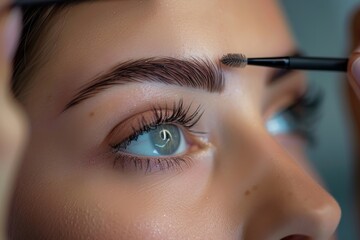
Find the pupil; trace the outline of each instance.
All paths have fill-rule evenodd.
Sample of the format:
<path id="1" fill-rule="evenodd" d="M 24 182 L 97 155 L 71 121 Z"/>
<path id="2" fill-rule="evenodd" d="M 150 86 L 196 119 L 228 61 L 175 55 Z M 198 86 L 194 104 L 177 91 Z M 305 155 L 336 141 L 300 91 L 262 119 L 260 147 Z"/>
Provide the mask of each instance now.
<path id="1" fill-rule="evenodd" d="M 162 140 L 166 141 L 170 139 L 171 139 L 171 134 L 168 130 L 164 130 L 164 129 L 160 132 L 160 136 Z"/>

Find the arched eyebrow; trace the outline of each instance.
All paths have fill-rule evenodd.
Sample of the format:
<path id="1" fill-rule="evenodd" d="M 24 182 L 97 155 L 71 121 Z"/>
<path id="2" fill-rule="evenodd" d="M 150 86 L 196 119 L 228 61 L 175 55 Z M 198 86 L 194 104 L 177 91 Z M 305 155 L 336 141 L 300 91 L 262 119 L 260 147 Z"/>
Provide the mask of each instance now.
<path id="1" fill-rule="evenodd" d="M 157 58 L 145 58 L 123 62 L 96 77 L 78 91 L 66 106 L 64 111 L 88 99 L 93 97 L 101 92 L 114 86 L 130 84 L 131 83 L 156 82 L 173 85 L 198 89 L 202 89 L 211 93 L 221 93 L 225 87 L 225 82 L 223 72 L 220 63 L 215 63 L 206 58 L 200 58 L 180 59 L 168 57 L 164 58 Z"/>

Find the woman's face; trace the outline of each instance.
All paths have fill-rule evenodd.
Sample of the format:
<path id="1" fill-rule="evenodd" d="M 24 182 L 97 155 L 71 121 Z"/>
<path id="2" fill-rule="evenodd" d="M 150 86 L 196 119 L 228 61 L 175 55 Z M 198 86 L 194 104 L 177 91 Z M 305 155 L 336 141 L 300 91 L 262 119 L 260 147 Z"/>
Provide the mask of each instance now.
<path id="1" fill-rule="evenodd" d="M 19 177 L 11 223 L 14 229 L 14 238 L 42 239 L 280 239 L 291 236 L 297 239 L 330 239 L 339 221 L 340 211 L 336 202 L 313 178 L 304 156 L 305 138 L 311 105 L 302 97 L 308 88 L 302 73 L 255 67 L 236 69 L 219 65 L 219 59 L 226 53 L 243 53 L 249 56 L 263 56 L 290 55 L 296 53 L 296 48 L 276 2 L 259 0 L 228 1 L 212 0 L 184 1 L 162 0 L 136 1 L 124 1 L 85 3 L 70 7 L 54 18 L 51 28 L 44 36 L 44 64 L 33 75 L 23 103 L 31 121 L 32 133 Z"/>

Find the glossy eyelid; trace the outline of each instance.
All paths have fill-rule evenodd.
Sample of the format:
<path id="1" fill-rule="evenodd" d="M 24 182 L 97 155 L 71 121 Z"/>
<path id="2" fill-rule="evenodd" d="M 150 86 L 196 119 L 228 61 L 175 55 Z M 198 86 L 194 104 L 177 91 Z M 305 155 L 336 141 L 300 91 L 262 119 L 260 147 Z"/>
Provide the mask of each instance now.
<path id="1" fill-rule="evenodd" d="M 173 103 L 172 108 L 169 108 L 168 105 L 157 105 L 153 106 L 150 110 L 129 118 L 118 125 L 110 132 L 108 139 L 110 146 L 114 147 L 120 143 L 125 141 L 125 139 L 131 140 L 135 138 L 143 132 L 148 131 L 157 126 L 161 124 L 167 123 L 176 124 L 182 127 L 186 128 L 190 131 L 198 132 L 193 130 L 193 127 L 199 122 L 203 115 L 204 111 L 200 105 L 195 108 L 192 107 L 193 103 L 186 105 L 182 99 Z M 123 139 L 119 139 L 122 135 Z"/>

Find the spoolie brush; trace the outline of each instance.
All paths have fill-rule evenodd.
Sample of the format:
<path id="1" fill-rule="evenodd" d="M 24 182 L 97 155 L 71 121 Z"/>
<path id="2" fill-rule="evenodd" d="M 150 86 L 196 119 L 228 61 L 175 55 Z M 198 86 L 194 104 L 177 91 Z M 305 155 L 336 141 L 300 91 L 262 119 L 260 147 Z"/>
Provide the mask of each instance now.
<path id="1" fill-rule="evenodd" d="M 243 68 L 248 64 L 246 56 L 242 54 L 226 54 L 228 55 L 224 55 L 221 59 L 221 62 L 225 65 L 230 67 L 234 67 Z"/>
<path id="2" fill-rule="evenodd" d="M 333 71 L 337 71 L 346 72 L 347 70 L 349 60 L 344 58 L 330 58 L 308 57 L 292 57 L 288 56 L 284 57 L 257 58 L 246 58 L 246 56 L 242 54 L 236 54 L 232 53 L 223 56 L 220 61 L 223 64 L 230 67 L 244 68 L 248 65 L 252 65 L 268 67 L 276 68 L 304 70 L 314 70 Z"/>

